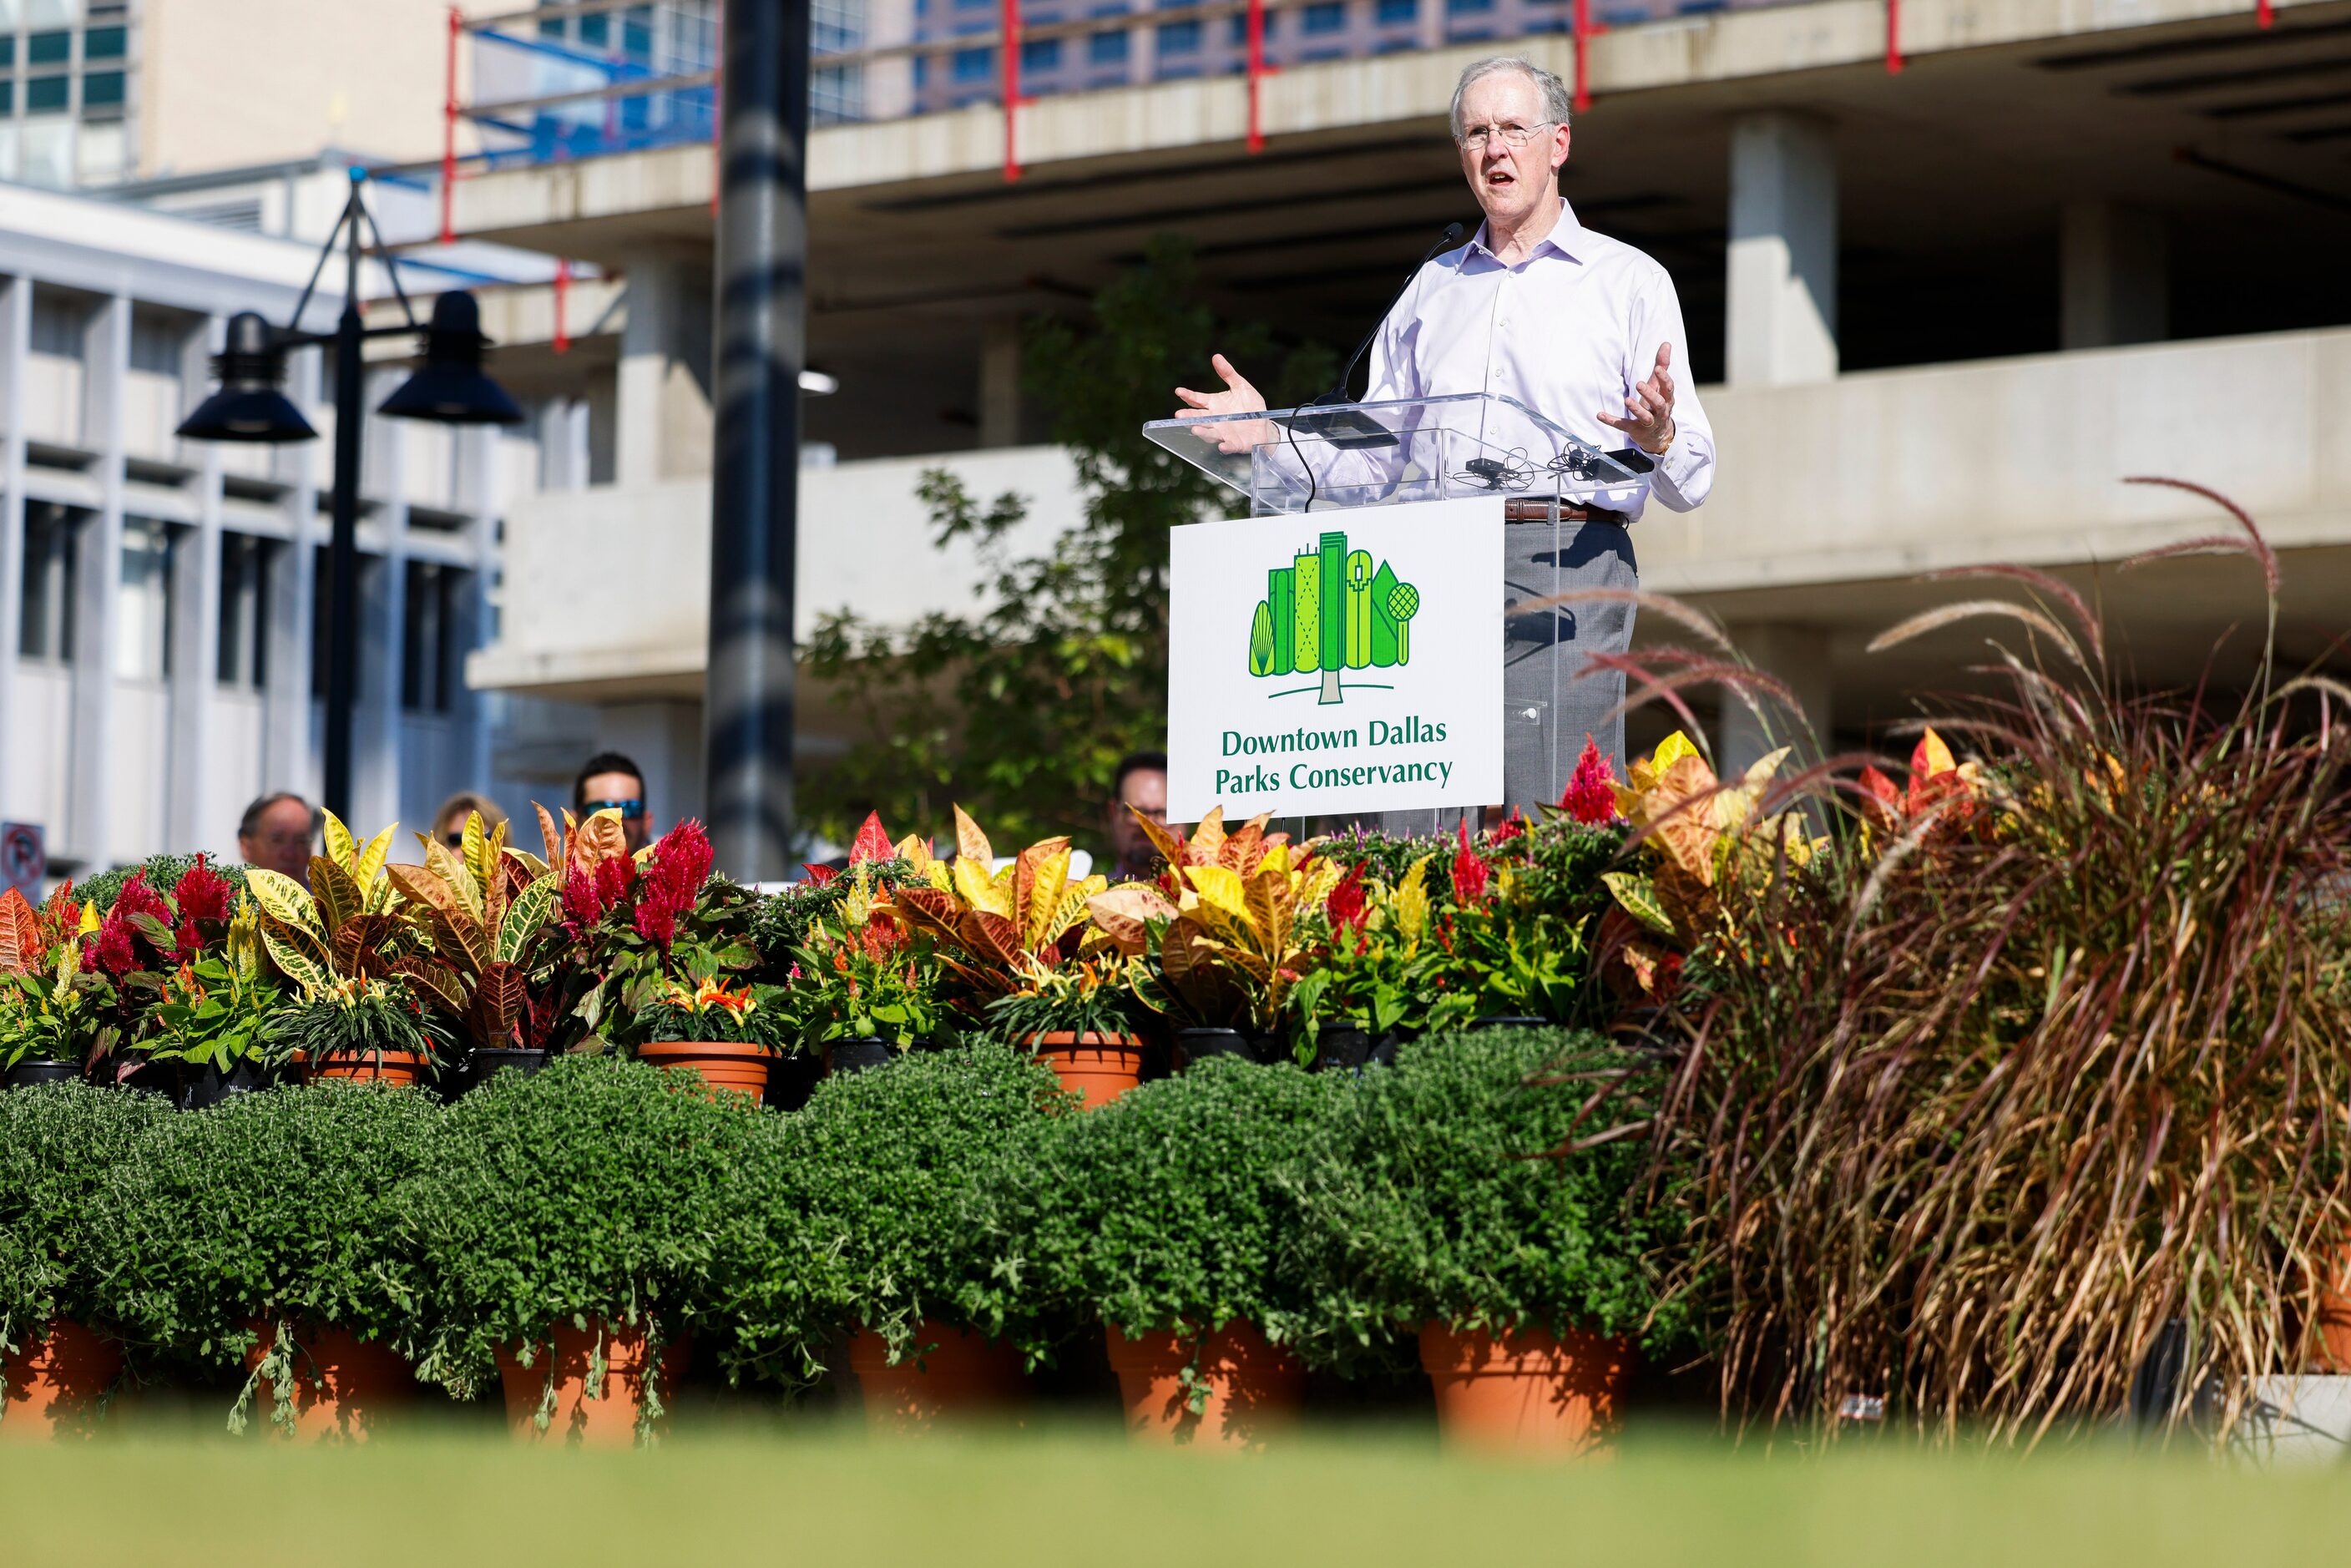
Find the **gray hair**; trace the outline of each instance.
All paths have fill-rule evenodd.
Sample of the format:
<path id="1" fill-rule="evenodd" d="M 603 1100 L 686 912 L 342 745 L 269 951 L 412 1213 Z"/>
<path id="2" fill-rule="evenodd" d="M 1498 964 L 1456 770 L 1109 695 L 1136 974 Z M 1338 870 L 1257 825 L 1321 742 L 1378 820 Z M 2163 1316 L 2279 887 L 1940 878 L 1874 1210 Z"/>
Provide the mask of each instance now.
<path id="1" fill-rule="evenodd" d="M 1457 139 L 1464 132 L 1462 102 L 1470 85 L 1491 75 L 1512 71 L 1519 73 L 1532 82 L 1543 98 L 1545 121 L 1564 126 L 1569 123 L 1572 97 L 1566 85 L 1560 77 L 1521 57 L 1501 56 L 1477 60 L 1463 70 L 1452 98 L 1449 116 L 1452 132 Z"/>

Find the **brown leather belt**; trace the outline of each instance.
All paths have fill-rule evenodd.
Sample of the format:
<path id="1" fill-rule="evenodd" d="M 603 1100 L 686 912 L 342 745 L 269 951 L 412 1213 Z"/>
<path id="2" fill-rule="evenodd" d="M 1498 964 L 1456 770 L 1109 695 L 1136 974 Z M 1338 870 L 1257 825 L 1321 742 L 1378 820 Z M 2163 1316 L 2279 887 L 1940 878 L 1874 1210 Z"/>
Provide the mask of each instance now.
<path id="1" fill-rule="evenodd" d="M 1505 500 L 1505 522 L 1514 524 L 1549 523 L 1552 520 L 1552 503 L 1548 498 L 1521 497 Z M 1558 504 L 1558 519 L 1562 522 L 1594 522 L 1622 527 L 1628 526 L 1628 518 L 1622 513 L 1561 500 Z"/>

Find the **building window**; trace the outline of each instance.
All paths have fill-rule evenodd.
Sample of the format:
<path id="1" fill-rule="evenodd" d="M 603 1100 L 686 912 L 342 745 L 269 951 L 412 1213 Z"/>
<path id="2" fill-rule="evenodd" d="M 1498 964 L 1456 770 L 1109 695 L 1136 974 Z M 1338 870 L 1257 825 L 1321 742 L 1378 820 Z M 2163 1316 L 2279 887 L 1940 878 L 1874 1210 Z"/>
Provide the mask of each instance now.
<path id="1" fill-rule="evenodd" d="M 1061 64 L 1061 44 L 1059 38 L 1023 43 L 1020 57 L 1021 68 L 1025 71 L 1043 72 L 1057 69 Z"/>
<path id="2" fill-rule="evenodd" d="M 1249 35 L 1249 20 L 1246 15 L 1233 16 L 1228 23 L 1229 41 L 1236 46 L 1246 46 Z M 1280 13 L 1269 10 L 1263 15 L 1262 37 L 1270 42 L 1275 37 Z"/>
<path id="3" fill-rule="evenodd" d="M 36 66 L 68 63 L 70 57 L 71 34 L 64 30 L 31 34 L 27 39 L 26 58 L 28 64 Z"/>
<path id="4" fill-rule="evenodd" d="M 170 675 L 172 609 L 173 529 L 160 520 L 126 517 L 122 525 L 120 590 L 116 612 L 116 676 L 125 680 L 162 681 Z"/>
<path id="5" fill-rule="evenodd" d="M 89 27 L 84 34 L 84 58 L 88 61 L 119 59 L 125 57 L 127 50 L 127 30 L 123 26 Z"/>
<path id="6" fill-rule="evenodd" d="M 1097 32 L 1088 37 L 1088 59 L 1092 64 L 1123 63 L 1128 57 L 1129 35 L 1123 30 Z"/>
<path id="7" fill-rule="evenodd" d="M 124 102 L 125 73 L 117 70 L 89 73 L 83 79 L 83 109 L 86 115 L 94 114 L 109 117 L 119 113 Z"/>
<path id="8" fill-rule="evenodd" d="M 1416 19 L 1419 8 L 1418 0 L 1376 0 L 1376 21 L 1381 24 L 1409 22 Z"/>
<path id="9" fill-rule="evenodd" d="M 69 79 L 61 76 L 29 79 L 26 85 L 26 111 L 30 114 L 63 113 L 68 106 Z"/>
<path id="10" fill-rule="evenodd" d="M 216 678 L 221 685 L 258 691 L 266 685 L 267 671 L 269 570 L 274 546 L 268 539 L 225 531 L 221 536 L 222 552 Z"/>
<path id="11" fill-rule="evenodd" d="M 461 569 L 434 562 L 411 560 L 406 567 L 401 706 L 409 712 L 446 713 L 451 709 L 458 653 L 456 631 L 457 590 L 462 578 Z"/>
<path id="12" fill-rule="evenodd" d="M 1161 55 L 1189 54 L 1197 52 L 1202 43 L 1202 24 L 1196 20 L 1163 25 L 1158 27 L 1156 48 Z"/>
<path id="13" fill-rule="evenodd" d="M 26 658 L 68 664 L 73 658 L 76 602 L 75 518 L 66 508 L 50 503 L 30 503 L 26 507 L 24 558 L 20 591 L 19 654 Z"/>
<path id="14" fill-rule="evenodd" d="M 1346 22 L 1345 6 L 1343 3 L 1325 3 L 1307 5 L 1301 13 L 1301 30 L 1308 35 L 1328 34 L 1343 30 Z"/>
<path id="15" fill-rule="evenodd" d="M 16 35 L 11 32 L 0 32 L 0 67 L 12 67 L 16 59 Z"/>
<path id="16" fill-rule="evenodd" d="M 1446 0 L 1446 7 L 1448 14 L 1457 15 L 1490 12 L 1494 7 L 1494 0 Z"/>
<path id="17" fill-rule="evenodd" d="M 13 116 L 15 108 L 15 84 L 13 80 L 0 78 L 0 118 Z"/>
<path id="18" fill-rule="evenodd" d="M 991 47 L 957 50 L 952 57 L 952 80 L 962 83 L 987 80 L 995 74 L 995 52 Z"/>

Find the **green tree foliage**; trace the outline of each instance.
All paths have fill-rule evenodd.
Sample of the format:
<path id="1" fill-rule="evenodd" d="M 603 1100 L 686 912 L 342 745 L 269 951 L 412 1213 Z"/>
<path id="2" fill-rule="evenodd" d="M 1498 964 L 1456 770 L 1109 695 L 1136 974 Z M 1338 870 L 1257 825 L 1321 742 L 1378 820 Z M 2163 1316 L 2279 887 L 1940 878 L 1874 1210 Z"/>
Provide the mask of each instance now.
<path id="1" fill-rule="evenodd" d="M 977 596 L 992 609 L 935 613 L 898 628 L 838 612 L 824 616 L 806 653 L 810 670 L 866 727 L 849 752 L 806 782 L 806 806 L 816 831 L 844 843 L 869 808 L 905 831 L 937 828 L 956 800 L 1011 842 L 1063 833 L 1094 841 L 1112 769 L 1125 752 L 1165 743 L 1169 528 L 1227 513 L 1237 497 L 1139 434 L 1142 424 L 1174 412 L 1174 385 L 1215 385 L 1210 356 L 1223 351 L 1277 402 L 1311 397 L 1332 375 L 1333 357 L 1318 343 L 1280 353 L 1264 327 L 1223 323 L 1199 300 L 1196 270 L 1187 243 L 1165 235 L 1150 245 L 1144 262 L 1100 291 L 1085 328 L 1057 319 L 1031 323 L 1025 346 L 1025 381 L 1050 414 L 1052 438 L 1071 450 L 1086 499 L 1084 519 L 1040 556 L 1016 555 L 1009 534 L 1027 516 L 1028 500 L 1008 493 L 984 503 L 946 470 L 927 471 L 918 487 L 938 544 L 973 540 L 985 565 Z"/>

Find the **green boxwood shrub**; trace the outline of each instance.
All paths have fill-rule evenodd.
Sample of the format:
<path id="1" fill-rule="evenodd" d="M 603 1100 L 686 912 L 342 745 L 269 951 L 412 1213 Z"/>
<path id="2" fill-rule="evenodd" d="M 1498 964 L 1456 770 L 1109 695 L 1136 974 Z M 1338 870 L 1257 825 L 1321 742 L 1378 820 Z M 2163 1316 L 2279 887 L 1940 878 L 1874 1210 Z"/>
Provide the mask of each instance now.
<path id="1" fill-rule="evenodd" d="M 302 1325 L 335 1327 L 412 1356 L 423 1296 L 421 1270 L 402 1223 L 400 1189 L 435 1158 L 437 1105 L 422 1090 L 323 1080 L 233 1098 L 205 1111 L 162 1116 L 110 1171 L 93 1197 L 89 1223 L 93 1264 L 105 1281 L 106 1325 L 133 1348 L 158 1358 L 235 1365 L 256 1342 L 255 1322 L 264 1321 L 266 1354 L 230 1412 L 231 1428 L 240 1428 L 258 1376 L 268 1374 L 277 1396 L 274 1417 L 291 1421 L 297 1335 Z"/>
<path id="2" fill-rule="evenodd" d="M 418 1372 L 465 1399 L 495 1384 L 497 1349 L 511 1346 L 531 1357 L 555 1323 L 643 1325 L 654 1352 L 710 1317 L 714 1265 L 741 1201 L 737 1189 L 755 1161 L 773 1158 L 775 1122 L 741 1096 L 706 1094 L 695 1081 L 618 1056 L 563 1055 L 535 1074 L 500 1073 L 444 1111 L 434 1170 L 404 1189 L 407 1220 L 423 1267 L 427 1319 Z"/>
<path id="3" fill-rule="evenodd" d="M 1302 1284 L 1286 1264 L 1284 1237 L 1296 1219 L 1275 1176 L 1310 1128 L 1358 1090 L 1352 1078 L 1218 1058 L 1199 1062 L 1179 1077 L 1145 1084 L 1099 1111 L 1052 1119 L 1031 1131 L 977 1187 L 965 1223 L 976 1257 L 967 1270 L 966 1316 L 984 1331 L 1039 1348 L 1057 1320 L 1064 1329 L 1117 1322 L 1132 1336 L 1155 1331 L 1213 1332 L 1233 1319 L 1249 1320 L 1277 1342 L 1295 1340 Z"/>
<path id="4" fill-rule="evenodd" d="M 89 1251 L 92 1193 L 143 1144 L 155 1123 L 172 1113 L 157 1098 L 63 1082 L 0 1092 L 0 1353 L 13 1352 L 42 1338 L 51 1320 L 60 1318 L 96 1327 L 103 1299 Z"/>
<path id="5" fill-rule="evenodd" d="M 1051 1071 L 1027 1051 L 983 1041 L 963 1050 L 911 1052 L 877 1070 L 827 1078 L 799 1113 L 778 1120 L 772 1154 L 744 1173 L 744 1211 L 730 1259 L 728 1314 L 737 1328 L 737 1361 L 793 1384 L 819 1374 L 827 1343 L 862 1327 L 884 1336 L 896 1360 L 922 1354 L 915 1329 L 925 1318 L 953 1321 L 976 1257 L 965 1232 L 962 1210 L 971 1190 L 1021 1139 L 1071 1103 Z"/>
<path id="6" fill-rule="evenodd" d="M 1574 1127 L 1579 1110 L 1601 1080 L 1530 1083 L 1538 1075 L 1632 1072 L 1617 1104 L 1636 1103 L 1653 1065 L 1589 1033 L 1539 1030 L 1489 1030 L 1405 1043 L 1394 1068 L 1365 1074 L 1362 1089 L 1311 1127 L 1280 1176 L 1297 1212 L 1296 1270 L 1312 1292 L 1301 1313 L 1306 1355 L 1328 1364 L 1384 1356 L 1426 1322 L 1443 1320 L 1457 1329 L 1534 1327 L 1643 1334 L 1653 1344 L 1674 1336 L 1680 1324 L 1668 1313 L 1653 1322 L 1659 1252 L 1679 1234 L 1670 1206 L 1648 1210 L 1634 1201 L 1649 1154 L 1642 1139 L 1628 1136 L 1557 1158 L 1534 1157 L 1612 1125 L 1620 1110 Z"/>

